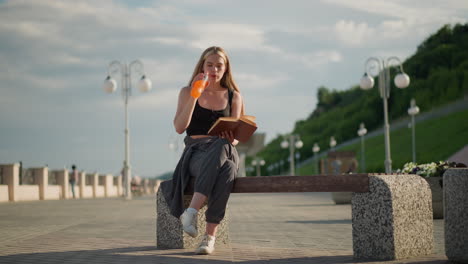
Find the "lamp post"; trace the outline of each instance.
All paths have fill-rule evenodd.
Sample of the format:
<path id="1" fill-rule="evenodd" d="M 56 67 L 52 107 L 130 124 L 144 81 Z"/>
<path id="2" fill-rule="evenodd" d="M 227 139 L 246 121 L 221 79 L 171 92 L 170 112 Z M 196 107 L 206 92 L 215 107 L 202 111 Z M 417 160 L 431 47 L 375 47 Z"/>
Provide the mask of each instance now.
<path id="1" fill-rule="evenodd" d="M 408 113 L 411 117 L 412 137 L 412 158 L 414 163 L 416 163 L 416 148 L 415 125 L 415 114 L 416 116 L 419 112 L 419 108 L 416 104 L 416 102 L 414 98 L 412 98 L 410 104 L 410 108 L 408 109 Z"/>
<path id="2" fill-rule="evenodd" d="M 337 142 L 333 136 L 330 138 L 330 142 L 329 144 L 332 152 L 333 150 L 334 152 L 334 147 L 336 146 Z"/>
<path id="3" fill-rule="evenodd" d="M 316 164 L 315 169 L 316 174 L 318 174 L 318 168 L 319 164 L 318 166 L 317 154 L 320 150 L 320 148 L 318 144 L 316 143 L 314 143 L 312 150 L 314 154 L 314 159 Z"/>
<path id="4" fill-rule="evenodd" d="M 295 173 L 294 156 L 295 148 L 299 149 L 303 147 L 303 143 L 300 139 L 299 135 L 295 134 L 289 134 L 287 137 L 288 140 L 284 139 L 281 143 L 281 147 L 285 149 L 289 147 L 290 155 L 289 153 L 290 171 L 292 177 L 293 175 L 294 177 Z"/>
<path id="5" fill-rule="evenodd" d="M 410 84 L 410 79 L 403 69 L 402 63 L 398 57 L 393 56 L 385 60 L 371 57 L 366 61 L 365 66 L 366 71 L 360 82 L 360 87 L 364 90 L 371 89 L 374 85 L 374 80 L 371 74 L 371 69 L 378 68 L 379 84 L 380 95 L 383 100 L 385 143 L 385 173 L 391 173 L 392 169 L 391 153 L 390 148 L 389 121 L 388 123 L 388 100 L 390 96 L 390 92 L 391 88 L 390 83 L 390 62 L 395 60 L 398 64 L 400 72 L 395 77 L 394 82 L 397 88 L 405 88 Z"/>
<path id="6" fill-rule="evenodd" d="M 365 159 L 364 142 L 364 137 L 367 133 L 367 129 L 365 127 L 364 123 L 361 122 L 359 130 L 357 132 L 358 136 L 362 137 L 361 138 L 361 172 L 365 173 L 364 172 L 366 171 L 365 166 Z"/>
<path id="7" fill-rule="evenodd" d="M 111 76 L 120 74 L 120 79 L 122 86 L 122 96 L 124 101 L 125 111 L 125 155 L 123 165 L 124 190 L 126 199 L 131 199 L 132 197 L 130 188 L 131 180 L 131 176 L 130 155 L 129 151 L 130 145 L 129 141 L 128 112 L 128 102 L 131 95 L 132 87 L 132 71 L 137 74 L 141 75 L 141 77 L 138 86 L 141 92 L 147 92 L 151 89 L 152 83 L 145 75 L 143 69 L 144 69 L 143 64 L 140 60 L 136 60 L 128 64 L 117 61 L 112 61 L 108 67 L 108 75 L 103 84 L 103 89 L 108 93 L 113 93 L 117 88 L 117 82 Z"/>
<path id="8" fill-rule="evenodd" d="M 296 152 L 295 155 L 295 164 L 296 168 L 295 169 L 297 173 L 298 177 L 300 174 L 298 170 L 299 166 L 298 167 L 300 160 L 300 152 Z"/>
<path id="9" fill-rule="evenodd" d="M 264 166 L 265 165 L 265 161 L 262 159 L 258 157 L 255 157 L 255 159 L 251 161 L 253 162 L 251 164 L 256 167 L 256 174 L 257 176 L 261 176 L 260 166 Z"/>

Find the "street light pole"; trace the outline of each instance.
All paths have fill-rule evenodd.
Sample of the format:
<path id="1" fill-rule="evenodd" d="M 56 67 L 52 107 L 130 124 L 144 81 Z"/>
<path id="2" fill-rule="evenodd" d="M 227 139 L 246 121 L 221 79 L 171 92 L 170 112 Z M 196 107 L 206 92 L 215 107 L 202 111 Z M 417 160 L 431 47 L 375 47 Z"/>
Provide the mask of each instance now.
<path id="1" fill-rule="evenodd" d="M 413 163 L 416 163 L 416 146 L 415 127 L 415 114 L 416 116 L 419 112 L 419 108 L 416 104 L 416 102 L 414 98 L 412 98 L 410 104 L 410 108 L 408 109 L 408 113 L 411 117 L 412 137 L 412 155 Z"/>
<path id="2" fill-rule="evenodd" d="M 108 67 L 108 75 L 103 84 L 103 89 L 108 93 L 113 93 L 117 87 L 117 82 L 111 77 L 120 73 L 120 77 L 122 85 L 122 96 L 124 101 L 125 113 L 125 128 L 124 132 L 125 136 L 125 150 L 123 168 L 124 186 L 125 198 L 129 200 L 132 198 L 130 187 L 132 175 L 131 177 L 130 155 L 129 124 L 128 105 L 129 97 L 131 96 L 132 86 L 131 87 L 132 79 L 131 75 L 132 71 L 142 75 L 138 85 L 141 92 L 148 92 L 151 88 L 151 81 L 144 75 L 143 64 L 140 60 L 136 60 L 128 64 L 117 61 L 112 61 Z"/>
<path id="3" fill-rule="evenodd" d="M 300 139 L 299 135 L 294 134 L 290 134 L 289 136 L 288 134 L 288 140 L 284 139 L 281 143 L 281 147 L 284 148 L 289 148 L 290 154 L 289 152 L 290 170 L 291 176 L 295 176 L 295 170 L 294 157 L 295 148 L 299 149 L 303 146 L 303 142 Z"/>
<path id="4" fill-rule="evenodd" d="M 300 152 L 296 152 L 295 155 L 295 164 L 296 168 L 295 166 L 295 171 L 297 171 L 297 175 L 299 176 L 300 174 L 298 170 L 299 166 L 298 168 L 300 160 Z"/>
<path id="5" fill-rule="evenodd" d="M 365 173 L 366 169 L 365 168 L 365 159 L 364 142 L 364 137 L 367 133 L 367 129 L 365 127 L 364 123 L 362 123 L 361 122 L 360 127 L 357 133 L 361 138 L 361 172 Z"/>
<path id="6" fill-rule="evenodd" d="M 408 75 L 404 73 L 402 63 L 398 57 L 393 56 L 385 60 L 371 57 L 366 61 L 365 66 L 366 71 L 360 82 L 360 87 L 365 90 L 371 89 L 374 85 L 374 80 L 371 74 L 370 70 L 376 68 L 378 69 L 380 95 L 383 101 L 384 119 L 385 153 L 385 173 L 391 173 L 392 169 L 392 162 L 391 158 L 388 113 L 388 100 L 390 96 L 390 63 L 392 60 L 397 61 L 400 71 L 396 76 L 394 80 L 395 85 L 399 88 L 405 88 L 409 85 L 410 79 Z"/>
<path id="7" fill-rule="evenodd" d="M 336 146 L 337 142 L 334 137 L 333 135 L 330 139 L 330 144 L 329 142 L 331 150 L 332 151 L 334 151 L 334 147 Z"/>
<path id="8" fill-rule="evenodd" d="M 252 166 L 256 166 L 256 172 L 257 176 L 261 176 L 261 174 L 260 167 L 265 165 L 265 161 L 262 159 L 258 157 L 255 157 L 254 161 L 253 159 L 252 162 Z"/>
<path id="9" fill-rule="evenodd" d="M 312 150 L 314 154 L 314 159 L 316 164 L 315 165 L 315 172 L 317 176 L 318 173 L 318 167 L 319 167 L 317 158 L 317 154 L 320 150 L 320 148 L 318 144 L 316 143 L 314 143 Z"/>

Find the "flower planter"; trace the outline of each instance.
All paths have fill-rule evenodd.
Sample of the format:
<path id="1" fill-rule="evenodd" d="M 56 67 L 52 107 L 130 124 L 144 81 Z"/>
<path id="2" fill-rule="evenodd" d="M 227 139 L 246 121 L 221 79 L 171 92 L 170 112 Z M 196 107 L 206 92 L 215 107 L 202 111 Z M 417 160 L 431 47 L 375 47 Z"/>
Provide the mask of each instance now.
<path id="1" fill-rule="evenodd" d="M 446 170 L 452 168 L 466 168 L 465 164 L 461 163 L 445 161 L 439 161 L 423 164 L 417 164 L 413 162 L 409 162 L 405 164 L 401 170 L 398 170 L 399 173 L 415 174 L 425 178 L 429 185 L 432 193 L 433 219 L 444 219 L 443 187 L 443 175 Z"/>
<path id="2" fill-rule="evenodd" d="M 433 216 L 434 219 L 443 219 L 444 217 L 443 196 L 443 183 L 442 181 L 443 177 L 430 177 L 424 179 L 429 183 L 432 194 L 432 198 Z"/>

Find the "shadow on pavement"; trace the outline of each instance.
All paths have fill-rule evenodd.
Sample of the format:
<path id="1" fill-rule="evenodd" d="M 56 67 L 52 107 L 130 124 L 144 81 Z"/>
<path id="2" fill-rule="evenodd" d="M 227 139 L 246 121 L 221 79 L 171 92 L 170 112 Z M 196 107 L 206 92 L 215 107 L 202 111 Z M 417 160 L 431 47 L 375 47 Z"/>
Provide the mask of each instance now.
<path id="1" fill-rule="evenodd" d="M 351 224 L 352 222 L 352 220 L 348 219 L 344 219 L 342 220 L 317 220 L 299 221 L 288 221 L 285 223 L 291 223 L 308 224 Z"/>
<path id="2" fill-rule="evenodd" d="M 234 263 L 230 259 L 230 254 L 223 255 L 223 248 L 216 254 L 205 256 L 201 256 L 195 255 L 191 252 L 176 250 L 166 250 L 158 249 L 149 245 L 148 247 L 132 247 L 96 250 L 83 250 L 59 252 L 35 253 L 31 253 L 2 256 L 0 258 L 0 263 L 35 263 L 40 264 L 63 263 L 129 263 L 133 264 L 148 263 L 157 263 L 174 264 L 179 263 L 189 264 L 193 263 L 200 264 L 217 264 Z M 259 260 L 255 259 L 257 255 L 236 256 L 234 262 L 246 264 L 249 263 L 255 264 L 268 263 L 272 264 L 289 263 L 318 263 L 322 264 L 331 263 L 339 264 L 352 263 L 372 263 L 372 261 L 355 261 L 351 255 L 333 256 L 320 256 L 289 258 L 275 258 L 269 259 L 265 252 L 256 252 L 265 259 Z M 438 260 L 434 261 L 419 261 L 416 263 L 427 264 L 448 263 L 447 261 Z M 377 263 L 411 263 L 411 259 L 409 260 L 382 262 Z M 249 256 L 255 258 L 249 260 Z"/>
<path id="3" fill-rule="evenodd" d="M 289 207 L 328 207 L 336 205 L 333 203 L 326 203 L 324 204 L 300 204 L 286 205 Z"/>

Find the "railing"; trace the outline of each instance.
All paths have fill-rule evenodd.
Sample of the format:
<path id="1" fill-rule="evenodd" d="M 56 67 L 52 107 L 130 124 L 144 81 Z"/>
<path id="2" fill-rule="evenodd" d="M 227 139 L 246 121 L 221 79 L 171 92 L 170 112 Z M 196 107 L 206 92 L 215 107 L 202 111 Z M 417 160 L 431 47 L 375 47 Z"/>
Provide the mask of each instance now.
<path id="1" fill-rule="evenodd" d="M 51 185 L 58 185 L 58 179 L 57 181 L 58 172 L 56 171 L 48 171 L 48 184 Z"/>
<path id="2" fill-rule="evenodd" d="M 72 198 L 71 191 L 68 179 L 69 172 L 65 169 L 52 171 L 45 167 L 23 169 L 21 164 L 16 163 L 12 164 L 0 165 L 0 202 L 15 201 L 37 200 L 68 199 Z M 121 176 L 114 176 L 110 174 L 100 175 L 97 173 L 87 174 L 84 172 L 79 172 L 78 184 L 75 187 L 75 194 L 76 198 L 118 197 L 122 195 L 122 187 Z M 143 193 L 147 194 L 156 193 L 154 189 L 145 188 L 153 183 L 146 179 Z"/>
<path id="3" fill-rule="evenodd" d="M 94 183 L 94 174 L 86 174 L 85 181 L 85 185 L 93 185 Z"/>
<path id="4" fill-rule="evenodd" d="M 34 185 L 35 183 L 34 175 L 34 171 L 31 169 L 22 169 L 20 185 Z"/>
<path id="5" fill-rule="evenodd" d="M 105 177 L 104 177 L 100 175 L 98 178 L 98 185 L 105 185 Z"/>

